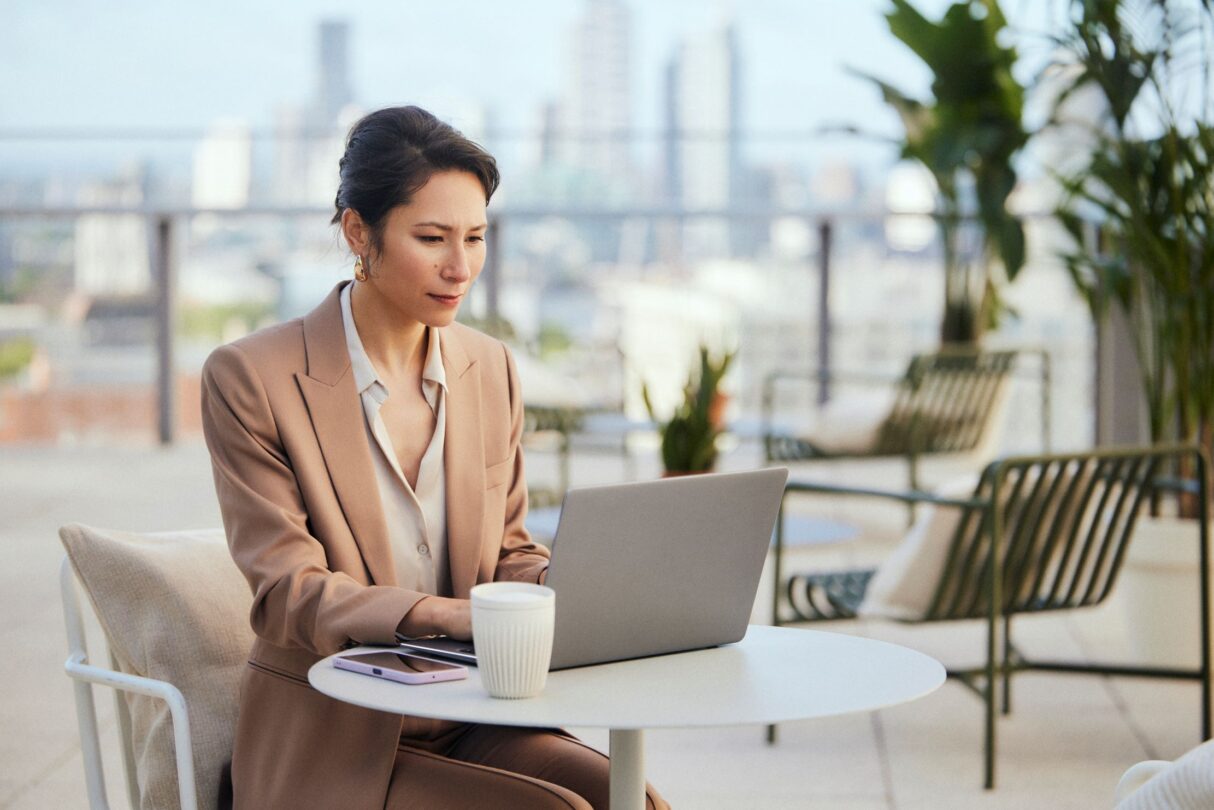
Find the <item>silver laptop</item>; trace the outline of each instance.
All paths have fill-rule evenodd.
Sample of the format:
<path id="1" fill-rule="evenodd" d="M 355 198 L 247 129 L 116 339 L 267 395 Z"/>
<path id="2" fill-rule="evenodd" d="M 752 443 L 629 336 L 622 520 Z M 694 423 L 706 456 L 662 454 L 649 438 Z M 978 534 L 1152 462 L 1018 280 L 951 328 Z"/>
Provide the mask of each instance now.
<path id="1" fill-rule="evenodd" d="M 546 582 L 556 592 L 555 631 L 551 670 L 715 646 L 739 641 L 745 634 L 788 473 L 783 467 L 736 473 L 695 475 L 653 481 L 569 490 L 564 499 Z M 439 638 L 402 640 L 403 646 L 475 664 L 475 653 L 469 643 Z"/>

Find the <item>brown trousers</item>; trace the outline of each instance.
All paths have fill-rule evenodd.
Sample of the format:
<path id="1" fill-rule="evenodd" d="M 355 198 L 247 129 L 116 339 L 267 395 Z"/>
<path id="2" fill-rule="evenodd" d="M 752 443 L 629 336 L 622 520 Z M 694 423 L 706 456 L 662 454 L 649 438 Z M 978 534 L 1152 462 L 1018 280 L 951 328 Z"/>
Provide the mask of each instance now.
<path id="1" fill-rule="evenodd" d="M 386 810 L 459 810 L 479 808 L 543 810 L 608 810 L 609 760 L 605 755 L 562 731 L 482 725 L 462 725 L 431 742 L 402 738 L 386 802 Z M 646 810 L 669 810 L 669 805 L 647 784 Z"/>

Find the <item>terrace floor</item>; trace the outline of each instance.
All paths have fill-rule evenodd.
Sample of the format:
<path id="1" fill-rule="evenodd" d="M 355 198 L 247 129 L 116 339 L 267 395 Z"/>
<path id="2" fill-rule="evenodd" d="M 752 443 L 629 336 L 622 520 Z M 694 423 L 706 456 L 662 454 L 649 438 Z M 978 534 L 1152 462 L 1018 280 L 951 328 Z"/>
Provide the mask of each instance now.
<path id="1" fill-rule="evenodd" d="M 930 808 L 1108 808 L 1122 771 L 1140 759 L 1175 758 L 1199 741 L 1200 694 L 1196 683 L 1027 673 L 1014 680 L 1015 713 L 999 722 L 998 788 L 981 790 L 982 732 L 980 701 L 953 681 L 918 702 L 869 713 L 782 725 L 779 744 L 767 746 L 761 727 L 651 732 L 646 736 L 648 776 L 678 808 L 843 808 L 851 810 Z M 0 538 L 8 560 L 0 572 L 0 639 L 8 653 L 0 659 L 0 810 L 85 807 L 84 783 L 70 682 L 61 672 L 66 649 L 56 573 L 62 554 L 56 528 L 69 521 L 134 530 L 219 526 L 206 450 L 194 439 L 171 449 L 140 447 L 0 448 Z M 1117 660 L 1131 659 L 1122 605 L 1116 595 L 1107 605 L 1086 613 L 1018 620 L 1016 641 L 1031 655 Z M 973 663 L 982 652 L 983 630 L 980 626 L 903 627 L 885 623 L 850 623 L 821 626 L 833 631 L 864 634 L 914 647 L 952 664 Z M 860 539 L 800 552 L 804 566 L 827 566 L 878 556 L 901 526 L 904 512 L 852 511 L 865 530 Z M 621 465 L 618 457 L 579 453 L 573 459 L 574 484 L 616 480 L 627 473 L 649 476 L 657 470 L 652 451 L 641 449 L 634 469 Z M 99 698 L 113 806 L 123 806 L 112 700 Z M 901 471 L 887 466 L 845 471 L 872 485 L 901 485 Z M 533 479 L 555 474 L 554 460 L 539 451 L 528 458 Z M 724 459 L 727 468 L 753 465 L 755 455 L 739 449 Z M 803 507 L 848 520 L 844 505 L 825 503 Z M 762 622 L 770 583 L 761 583 L 755 618 Z M 580 731 L 591 744 L 606 746 L 606 732 Z"/>

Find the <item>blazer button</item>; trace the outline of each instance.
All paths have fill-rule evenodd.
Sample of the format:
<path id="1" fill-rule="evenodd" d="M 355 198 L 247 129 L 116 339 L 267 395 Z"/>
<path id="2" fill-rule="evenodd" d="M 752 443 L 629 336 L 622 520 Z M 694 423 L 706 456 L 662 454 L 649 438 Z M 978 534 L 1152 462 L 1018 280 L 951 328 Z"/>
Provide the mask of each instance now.
<path id="1" fill-rule="evenodd" d="M 424 556 L 429 554 L 429 550 L 428 545 L 423 543 L 418 545 L 417 549 L 419 553 Z"/>

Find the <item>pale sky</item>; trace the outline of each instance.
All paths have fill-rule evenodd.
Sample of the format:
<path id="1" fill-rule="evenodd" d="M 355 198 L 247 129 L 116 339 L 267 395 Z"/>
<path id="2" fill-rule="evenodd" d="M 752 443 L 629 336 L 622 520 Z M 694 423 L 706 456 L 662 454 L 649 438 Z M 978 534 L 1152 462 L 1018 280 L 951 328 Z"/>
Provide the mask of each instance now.
<path id="1" fill-rule="evenodd" d="M 277 106 L 306 103 L 315 85 L 317 22 L 328 17 L 349 22 L 352 78 L 357 100 L 365 109 L 403 103 L 455 108 L 465 101 L 486 104 L 500 128 L 531 129 L 539 104 L 560 94 L 565 34 L 583 6 L 582 0 L 363 0 L 357 3 L 310 0 L 283 2 L 212 0 L 206 2 L 44 0 L 16 5 L 0 16 L 0 132 L 24 129 L 82 129 L 202 128 L 219 118 L 236 117 L 257 128 L 270 126 Z M 897 123 L 869 84 L 844 72 L 849 65 L 886 77 L 909 91 L 926 91 L 927 71 L 886 31 L 884 0 L 752 0 L 735 3 L 694 0 L 627 0 L 632 11 L 634 111 L 636 126 L 652 130 L 658 126 L 662 67 L 681 38 L 712 28 L 723 16 L 734 18 L 739 36 L 742 68 L 744 129 L 755 131 L 808 131 L 833 122 L 852 122 L 872 130 L 896 132 Z M 68 165 L 97 146 L 79 142 L 36 143 L 0 139 L 0 172 L 51 155 Z M 865 149 L 855 141 L 831 137 L 809 144 L 770 143 L 771 153 L 812 161 Z M 1057 0 L 1004 0 L 1012 23 L 1037 29 Z M 941 0 L 919 0 L 926 13 L 938 14 L 949 4 Z"/>

